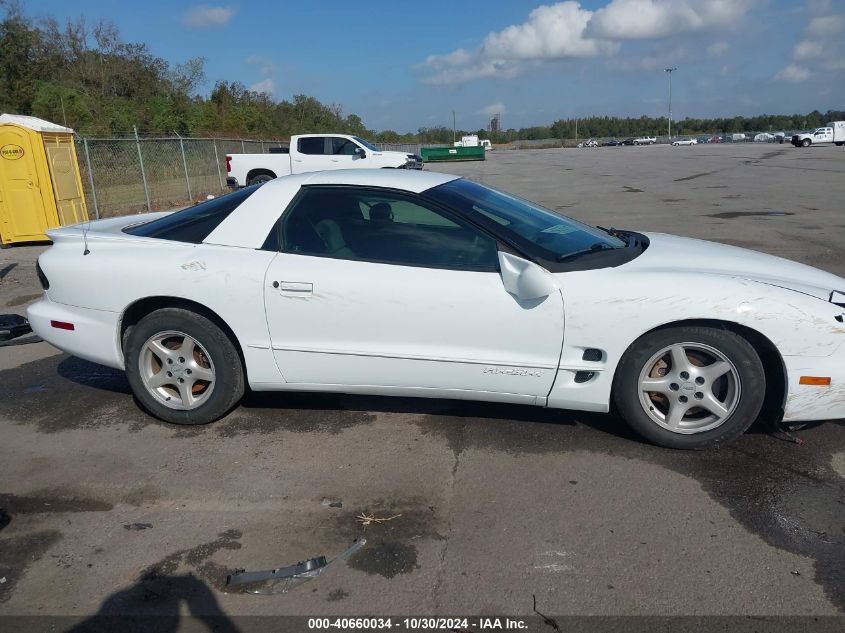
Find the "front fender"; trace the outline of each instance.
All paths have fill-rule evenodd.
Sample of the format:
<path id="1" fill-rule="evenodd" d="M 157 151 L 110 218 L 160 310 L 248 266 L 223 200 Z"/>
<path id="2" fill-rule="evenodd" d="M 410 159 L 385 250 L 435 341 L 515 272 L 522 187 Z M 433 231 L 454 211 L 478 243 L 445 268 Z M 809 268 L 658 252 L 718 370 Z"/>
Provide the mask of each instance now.
<path id="1" fill-rule="evenodd" d="M 678 272 L 626 272 L 623 268 L 558 274 L 564 301 L 566 330 L 558 376 L 548 402 L 549 406 L 603 411 L 607 412 L 614 372 L 627 348 L 645 333 L 677 322 L 707 320 L 736 324 L 754 330 L 772 342 L 782 357 L 829 358 L 845 340 L 845 325 L 835 319 L 845 311 L 834 304 L 790 290 L 735 277 Z M 602 352 L 600 362 L 583 361 L 585 349 L 597 349 Z M 595 372 L 592 379 L 581 383 L 575 382 L 576 373 L 585 371 Z"/>

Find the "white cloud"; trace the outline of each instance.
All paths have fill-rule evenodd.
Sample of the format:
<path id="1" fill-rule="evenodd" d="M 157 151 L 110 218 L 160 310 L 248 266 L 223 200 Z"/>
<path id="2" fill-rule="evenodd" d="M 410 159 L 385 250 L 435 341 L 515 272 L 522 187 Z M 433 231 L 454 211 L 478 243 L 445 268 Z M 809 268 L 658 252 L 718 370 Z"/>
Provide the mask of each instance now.
<path id="1" fill-rule="evenodd" d="M 188 10 L 183 17 L 183 23 L 188 26 L 194 28 L 204 28 L 225 26 L 231 19 L 236 11 L 232 8 L 226 7 L 217 7 L 206 5 L 198 5 Z"/>
<path id="2" fill-rule="evenodd" d="M 588 34 L 594 37 L 617 40 L 660 38 L 679 33 L 711 30 L 719 28 L 729 27 L 742 19 L 752 5 L 753 0 L 612 0 L 608 5 L 596 11 L 589 23 Z"/>
<path id="3" fill-rule="evenodd" d="M 753 4 L 760 0 L 611 0 L 603 7 L 595 11 L 584 9 L 578 1 L 568 0 L 540 6 L 530 12 L 526 21 L 488 34 L 476 49 L 459 48 L 449 53 L 429 56 L 421 66 L 430 73 L 422 81 L 431 84 L 455 84 L 485 77 L 510 78 L 550 61 L 615 56 L 624 40 L 663 38 L 674 34 L 725 29 L 739 25 Z M 611 65 L 624 70 L 655 71 L 668 62 L 669 52 L 659 52 L 649 55 L 621 59 Z M 728 43 L 717 41 L 706 50 L 711 57 L 723 56 L 729 49 Z"/>
<path id="4" fill-rule="evenodd" d="M 458 83 L 482 77 L 512 77 L 529 68 L 550 60 L 571 59 L 613 54 L 619 48 L 616 43 L 584 36 L 592 12 L 581 8 L 579 3 L 571 0 L 551 5 L 544 5 L 533 9 L 524 23 L 509 26 L 501 31 L 489 33 L 478 48 L 472 51 L 461 48 L 446 54 L 429 56 L 423 65 L 434 73 L 423 80 L 432 84 L 445 84 Z"/>
<path id="5" fill-rule="evenodd" d="M 803 82 L 810 78 L 812 73 L 805 67 L 795 64 L 788 64 L 775 75 L 775 79 L 779 81 L 785 81 L 795 83 Z"/>
<path id="6" fill-rule="evenodd" d="M 830 14 L 812 18 L 806 29 L 807 34 L 811 36 L 822 37 L 836 35 L 840 35 L 845 29 L 845 14 Z"/>
<path id="7" fill-rule="evenodd" d="M 804 37 L 794 46 L 789 63 L 775 74 L 774 80 L 797 83 L 806 81 L 818 73 L 840 73 L 845 71 L 845 44 L 842 39 L 842 34 L 845 30 L 845 13 L 831 13 L 833 4 L 825 1 L 808 2 L 810 17 L 804 29 Z M 834 82 L 842 80 L 830 78 Z"/>
<path id="8" fill-rule="evenodd" d="M 249 86 L 248 90 L 255 92 L 264 93 L 272 95 L 275 89 L 275 81 L 271 78 L 266 78 L 262 80 Z"/>
<path id="9" fill-rule="evenodd" d="M 501 102 L 497 102 L 486 106 L 480 109 L 477 113 L 486 116 L 491 117 L 497 114 L 505 114 L 506 110 L 506 106 Z"/>
<path id="10" fill-rule="evenodd" d="M 793 52 L 793 58 L 796 60 L 804 60 L 822 57 L 824 53 L 824 49 L 820 41 L 803 40 L 796 45 Z"/>

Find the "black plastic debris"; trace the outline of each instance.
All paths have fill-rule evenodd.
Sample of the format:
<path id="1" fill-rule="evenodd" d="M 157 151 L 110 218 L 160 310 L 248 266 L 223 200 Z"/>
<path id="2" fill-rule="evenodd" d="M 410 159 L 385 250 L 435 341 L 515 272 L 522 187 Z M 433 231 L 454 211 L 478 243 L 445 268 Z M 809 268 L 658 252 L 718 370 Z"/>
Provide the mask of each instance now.
<path id="1" fill-rule="evenodd" d="M 250 572 L 243 570 L 236 571 L 227 577 L 226 588 L 230 590 L 236 590 L 254 594 L 269 594 L 284 593 L 301 584 L 317 577 L 333 565 L 346 559 L 363 547 L 366 543 L 366 539 L 360 538 L 352 543 L 350 547 L 335 558 L 329 561 L 323 556 L 319 556 L 287 566 L 269 570 Z"/>
<path id="2" fill-rule="evenodd" d="M 13 314 L 0 314 L 0 341 L 5 341 L 30 333 L 32 329 L 27 319 L 21 315 Z"/>
<path id="3" fill-rule="evenodd" d="M 154 526 L 150 523 L 133 523 L 129 524 L 123 524 L 124 529 L 132 531 L 137 531 L 149 529 Z"/>

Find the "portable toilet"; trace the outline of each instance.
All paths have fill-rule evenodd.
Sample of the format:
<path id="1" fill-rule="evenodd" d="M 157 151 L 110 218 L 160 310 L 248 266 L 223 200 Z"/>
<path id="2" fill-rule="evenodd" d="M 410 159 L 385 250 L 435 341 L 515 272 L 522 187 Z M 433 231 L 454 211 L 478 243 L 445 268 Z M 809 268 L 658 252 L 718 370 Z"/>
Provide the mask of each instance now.
<path id="1" fill-rule="evenodd" d="M 19 115 L 1 114 L 0 119 L 0 242 L 5 245 L 14 243 L 46 240 L 45 230 L 56 226 L 80 223 L 88 219 L 75 148 L 73 130 L 35 117 Z"/>

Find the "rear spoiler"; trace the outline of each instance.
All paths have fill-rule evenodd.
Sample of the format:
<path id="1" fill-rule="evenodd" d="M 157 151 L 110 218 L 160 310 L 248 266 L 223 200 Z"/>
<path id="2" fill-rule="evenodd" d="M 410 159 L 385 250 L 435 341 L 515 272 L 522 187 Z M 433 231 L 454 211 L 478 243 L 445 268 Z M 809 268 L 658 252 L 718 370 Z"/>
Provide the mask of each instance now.
<path id="1" fill-rule="evenodd" d="M 124 228 L 145 223 L 170 214 L 170 210 L 165 212 L 156 212 L 90 221 L 72 225 L 48 229 L 45 233 L 53 242 L 67 241 L 97 235 L 103 237 L 115 237 L 119 236 L 134 237 L 123 232 Z"/>

